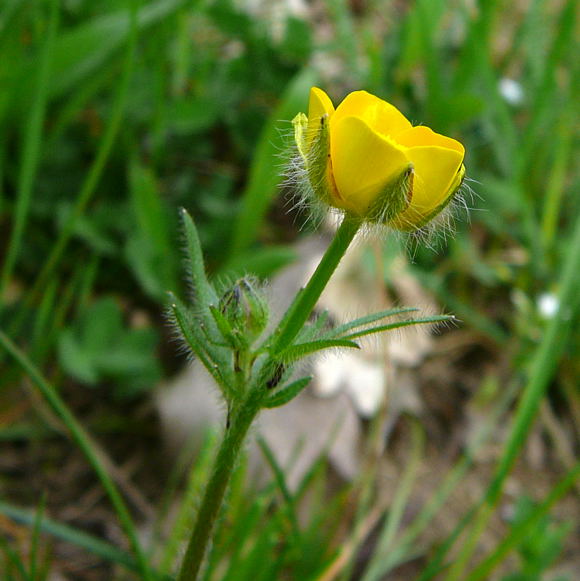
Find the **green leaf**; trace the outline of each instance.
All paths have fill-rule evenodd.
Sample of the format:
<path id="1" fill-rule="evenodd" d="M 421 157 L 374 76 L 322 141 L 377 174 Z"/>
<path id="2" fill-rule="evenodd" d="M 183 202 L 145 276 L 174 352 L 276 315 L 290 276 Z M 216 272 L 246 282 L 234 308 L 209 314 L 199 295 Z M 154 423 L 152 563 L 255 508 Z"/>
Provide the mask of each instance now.
<path id="1" fill-rule="evenodd" d="M 326 334 L 325 337 L 334 337 L 339 336 L 355 328 L 373 323 L 381 319 L 406 313 L 419 311 L 419 309 L 415 307 L 402 307 L 400 308 L 394 308 L 371 314 L 354 320 L 341 325 L 333 329 Z"/>
<path id="2" fill-rule="evenodd" d="M 293 399 L 309 384 L 312 379 L 312 376 L 308 376 L 295 381 L 283 387 L 263 402 L 263 407 L 270 409 L 272 408 L 279 407 L 287 403 Z"/>
<path id="3" fill-rule="evenodd" d="M 45 517 L 46 497 L 44 492 L 36 509 L 35 518 L 32 529 L 30 554 L 29 555 L 29 575 L 31 580 L 33 581 L 41 578 L 41 574 L 38 570 L 39 564 L 38 562 L 39 558 L 38 551 L 40 539 L 40 534 L 42 522 Z"/>
<path id="4" fill-rule="evenodd" d="M 168 293 L 170 303 L 169 307 L 172 320 L 177 327 L 183 340 L 187 343 L 192 353 L 199 358 L 213 376 L 215 366 L 211 364 L 209 354 L 206 349 L 207 345 L 207 339 L 204 335 L 199 322 L 186 306 L 172 293 Z"/>
<path id="5" fill-rule="evenodd" d="M 123 326 L 122 315 L 120 307 L 113 297 L 103 297 L 91 305 L 83 314 L 76 327 L 77 328 L 80 341 L 85 345 L 87 352 L 98 353 L 105 349 L 116 340 L 123 330 Z"/>
<path id="6" fill-rule="evenodd" d="M 368 335 L 392 330 L 403 327 L 421 324 L 430 324 L 444 322 L 454 321 L 455 317 L 451 315 L 440 315 L 438 316 L 424 317 L 416 319 L 401 321 L 386 325 L 366 329 L 345 335 L 342 339 L 353 339 Z"/>
<path id="7" fill-rule="evenodd" d="M 161 377 L 161 369 L 155 354 L 158 338 L 157 331 L 151 327 L 135 329 L 127 328 L 123 323 L 121 308 L 112 297 L 104 297 L 86 309 L 81 317 L 61 333 L 59 340 L 59 357 L 64 369 L 72 376 L 85 383 L 93 385 L 103 380 L 114 379 L 115 395 L 123 397 L 130 396 L 144 388 L 153 386 Z"/>
<path id="8" fill-rule="evenodd" d="M 360 348 L 358 344 L 350 340 L 343 338 L 338 339 L 320 340 L 297 344 L 291 346 L 280 353 L 279 356 L 284 362 L 292 362 L 318 351 L 330 348 L 342 347 L 359 349 Z"/>
<path id="9" fill-rule="evenodd" d="M 288 486 L 286 472 L 277 459 L 275 454 L 265 440 L 261 435 L 258 438 L 258 444 L 265 458 L 273 473 L 279 489 L 286 504 L 289 523 L 291 528 L 292 535 L 296 544 L 300 543 L 300 528 L 297 515 L 296 503 Z M 302 378 L 308 380 L 311 378 Z"/>
<path id="10" fill-rule="evenodd" d="M 329 324 L 329 320 L 330 316 L 328 311 L 325 310 L 317 314 L 316 318 L 307 325 L 305 325 L 298 335 L 296 340 L 302 343 L 306 343 L 316 339 L 321 340 L 334 338 L 328 334 L 322 333 L 322 329 Z"/>
<path id="11" fill-rule="evenodd" d="M 173 103 L 168 111 L 166 120 L 169 130 L 179 135 L 190 135 L 204 131 L 212 127 L 218 119 L 221 111 L 220 103 L 216 100 L 205 97 L 197 97 L 188 95 L 186 99 L 180 100 Z"/>
<path id="12" fill-rule="evenodd" d="M 183 207 L 180 212 L 182 220 L 183 229 L 185 236 L 187 261 L 187 267 L 196 305 L 205 315 L 204 319 L 209 322 L 212 318 L 209 312 L 209 304 L 217 304 L 218 298 L 214 289 L 208 280 L 205 270 L 202 248 L 196 228 L 192 218 Z"/>
<path id="13" fill-rule="evenodd" d="M 534 533 L 539 534 L 545 534 L 543 549 L 552 547 L 546 547 L 549 537 L 545 530 L 546 522 L 542 527 L 542 521 L 554 504 L 564 496 L 578 481 L 580 474 L 580 462 L 578 462 L 551 490 L 542 502 L 535 506 L 525 515 L 520 515 L 519 521 L 514 524 L 510 532 L 505 536 L 494 550 L 470 572 L 469 579 L 475 581 L 490 579 L 493 571 L 506 557 L 512 550 L 523 543 L 528 542 L 534 537 Z M 567 525 L 563 525 L 558 536 L 563 536 L 568 532 Z M 554 555 L 540 555 L 540 558 L 549 557 L 548 562 L 545 562 L 546 568 Z M 557 546 L 561 539 L 554 536 Z M 528 557 L 533 557 L 533 553 L 528 553 Z"/>
<path id="14" fill-rule="evenodd" d="M 137 560 L 139 570 L 144 581 L 153 581 L 148 560 L 137 536 L 136 529 L 129 512 L 121 496 L 103 463 L 99 452 L 91 437 L 85 430 L 60 397 L 54 386 L 47 382 L 36 366 L 32 363 L 25 353 L 16 346 L 0 328 L 0 344 L 28 375 L 40 394 L 53 411 L 62 421 L 69 431 L 76 444 L 78 445 L 97 474 L 115 509 L 117 515 L 128 538 Z"/>
<path id="15" fill-rule="evenodd" d="M 10 569 L 13 572 L 15 568 L 19 573 L 20 577 L 20 581 L 28 581 L 29 578 L 26 571 L 23 558 L 16 551 L 10 547 L 7 540 L 4 535 L 0 535 L 0 547 L 5 555 L 4 564 L 7 565 L 9 561 L 12 565 Z M 15 581 L 15 577 L 7 577 L 7 581 Z"/>
<path id="16" fill-rule="evenodd" d="M 229 396 L 235 383 L 231 354 L 229 350 L 225 350 L 209 341 L 200 324 L 200 320 L 193 315 L 173 294 L 169 293 L 170 304 L 169 309 L 172 320 L 179 331 L 181 336 L 194 354 L 201 362 L 221 388 L 225 396 Z"/>
<path id="17" fill-rule="evenodd" d="M 312 50 L 312 29 L 310 24 L 306 19 L 289 16 L 286 21 L 286 29 L 284 38 L 280 48 L 284 55 L 293 58 L 298 61 L 307 61 Z"/>
<path id="18" fill-rule="evenodd" d="M 240 347 L 241 343 L 240 338 L 236 337 L 229 322 L 223 315 L 217 307 L 210 305 L 209 308 L 212 315 L 213 316 L 217 326 L 225 341 L 233 347 L 236 348 Z"/>
<path id="19" fill-rule="evenodd" d="M 57 0 L 51 0 L 50 5 L 50 16 L 45 40 L 29 74 L 30 87 L 29 104 L 25 121 L 24 138 L 24 143 L 18 181 L 18 191 L 14 211 L 10 237 L 0 273 L 0 295 L 3 295 L 12 275 L 21 251 L 28 217 L 30 211 L 35 183 L 41 159 L 41 147 L 45 125 L 45 115 L 47 110 L 49 81 L 53 75 L 55 41 L 59 24 L 59 8 Z M 2 126 L 2 116 L 0 110 L 0 126 Z M 3 88 L 2 93 L 7 89 Z"/>

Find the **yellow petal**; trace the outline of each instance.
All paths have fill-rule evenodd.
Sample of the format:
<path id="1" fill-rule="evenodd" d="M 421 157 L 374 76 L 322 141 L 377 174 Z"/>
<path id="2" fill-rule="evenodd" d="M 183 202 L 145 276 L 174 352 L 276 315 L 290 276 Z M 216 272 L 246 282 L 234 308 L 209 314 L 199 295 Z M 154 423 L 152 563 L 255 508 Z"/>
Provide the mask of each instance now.
<path id="1" fill-rule="evenodd" d="M 428 212 L 442 203 L 463 161 L 463 155 L 457 151 L 434 146 L 409 148 L 407 155 L 414 167 L 415 177 L 411 206 L 421 213 Z"/>
<path id="2" fill-rule="evenodd" d="M 397 135 L 396 138 L 397 143 L 410 147 L 431 145 L 454 150 L 460 152 L 463 156 L 465 151 L 463 145 L 454 139 L 436 133 L 429 128 L 424 126 L 417 126 Z"/>
<path id="3" fill-rule="evenodd" d="M 309 107 L 308 114 L 309 119 L 318 119 L 323 115 L 327 114 L 330 116 L 335 110 L 331 100 L 324 91 L 316 87 L 312 87 L 310 91 Z"/>
<path id="4" fill-rule="evenodd" d="M 404 151 L 389 139 L 372 130 L 364 121 L 357 117 L 344 117 L 336 124 L 331 122 L 330 138 L 332 169 L 338 195 L 340 199 L 336 200 L 336 205 L 359 215 L 365 215 L 366 211 L 387 184 L 407 170 L 409 163 Z"/>
<path id="5" fill-rule="evenodd" d="M 383 100 L 365 91 L 357 91 L 349 94 L 338 107 L 333 117 L 332 123 L 337 123 L 340 119 L 351 116 L 358 117 L 365 121 L 373 130 L 386 136 L 394 136 L 401 132 L 408 130 L 412 127 L 410 122 L 406 118 L 397 108 Z"/>
<path id="6" fill-rule="evenodd" d="M 463 167 L 464 147 L 456 140 L 437 134 L 425 127 L 416 127 L 411 130 L 397 136 L 397 141 L 406 148 L 406 153 L 414 168 L 415 174 L 413 192 L 411 202 L 406 211 L 401 214 L 393 224 L 395 228 L 410 229 L 422 226 L 428 217 L 432 217 L 434 212 L 439 208 L 443 208 L 460 185 L 464 171 Z"/>

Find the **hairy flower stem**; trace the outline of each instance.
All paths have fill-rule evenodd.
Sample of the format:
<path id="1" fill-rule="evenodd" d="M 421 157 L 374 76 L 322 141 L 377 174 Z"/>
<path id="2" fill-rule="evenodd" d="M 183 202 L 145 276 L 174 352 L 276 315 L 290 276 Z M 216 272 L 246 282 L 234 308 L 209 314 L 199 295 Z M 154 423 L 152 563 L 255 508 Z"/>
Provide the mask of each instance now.
<path id="1" fill-rule="evenodd" d="M 260 409 L 260 400 L 261 390 L 254 389 L 235 411 L 233 410 L 214 464 L 213 470 L 205 491 L 177 581 L 195 581 L 198 577 L 209 541 L 212 537 L 215 522 L 221 508 L 226 490 L 247 432 Z"/>
<path id="2" fill-rule="evenodd" d="M 288 310 L 275 334 L 272 353 L 277 354 L 290 345 L 292 341 L 304 326 L 329 280 L 359 229 L 361 225 L 361 221 L 345 216 L 334 238 L 306 286 L 298 293 L 294 301 Z"/>
<path id="3" fill-rule="evenodd" d="M 195 581 L 198 577 L 209 542 L 212 537 L 215 522 L 221 508 L 226 490 L 246 435 L 253 421 L 261 409 L 264 397 L 267 393 L 267 385 L 250 385 L 250 370 L 245 360 L 244 369 L 240 369 L 240 381 L 246 385 L 240 384 L 238 393 L 245 394 L 240 401 L 231 403 L 231 411 L 228 424 L 215 462 L 211 476 L 206 488 L 177 581 Z M 273 341 L 270 352 L 274 357 L 290 345 L 306 322 L 325 287 L 360 227 L 362 222 L 345 217 L 334 238 L 306 286 L 300 291 L 273 335 Z"/>

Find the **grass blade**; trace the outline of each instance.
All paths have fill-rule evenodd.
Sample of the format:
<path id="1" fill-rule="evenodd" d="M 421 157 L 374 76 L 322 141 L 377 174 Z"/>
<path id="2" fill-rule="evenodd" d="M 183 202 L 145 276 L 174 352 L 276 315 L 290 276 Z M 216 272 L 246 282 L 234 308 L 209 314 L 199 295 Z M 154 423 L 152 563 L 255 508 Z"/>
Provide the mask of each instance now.
<path id="1" fill-rule="evenodd" d="M 285 92 L 279 105 L 272 114 L 269 121 L 263 131 L 255 153 L 248 180 L 248 184 L 243 195 L 241 210 L 236 222 L 232 240 L 231 253 L 232 259 L 241 252 L 247 249 L 254 240 L 270 203 L 283 177 L 278 169 L 280 164 L 280 153 L 287 146 L 280 132 L 279 121 L 288 121 L 299 111 L 305 109 L 304 105 L 310 88 L 316 81 L 316 74 L 309 68 L 305 68 L 291 81 Z"/>
<path id="2" fill-rule="evenodd" d="M 516 546 L 526 538 L 529 532 L 561 497 L 569 491 L 576 483 L 580 474 L 580 463 L 577 463 L 575 467 L 555 486 L 544 501 L 536 507 L 530 515 L 510 532 L 502 541 L 496 549 L 478 566 L 469 574 L 469 581 L 478 581 L 491 578 L 490 574 Z"/>
<path id="3" fill-rule="evenodd" d="M 134 558 L 126 552 L 111 544 L 83 531 L 44 516 L 39 525 L 39 531 L 84 549 L 88 552 L 101 558 L 108 562 L 117 564 L 131 571 L 139 571 L 138 565 Z M 14 521 L 32 527 L 37 519 L 35 513 L 12 505 L 0 500 L 0 513 Z M 164 580 L 170 578 L 162 575 L 158 577 Z"/>
<path id="4" fill-rule="evenodd" d="M 137 532 L 129 512 L 116 486 L 100 460 L 96 445 L 92 441 L 91 437 L 77 420 L 61 398 L 55 388 L 45 380 L 40 372 L 23 352 L 0 330 L 0 343 L 28 375 L 42 396 L 68 429 L 72 437 L 89 461 L 99 478 L 113 505 L 134 552 L 144 581 L 153 581 L 147 558 L 138 539 Z"/>
<path id="5" fill-rule="evenodd" d="M 543 397 L 563 352 L 574 316 L 580 306 L 580 296 L 577 292 L 580 284 L 580 216 L 576 220 L 575 230 L 565 262 L 560 282 L 560 291 L 558 297 L 558 310 L 549 322 L 542 341 L 538 347 L 530 371 L 530 379 L 521 396 L 503 453 L 493 479 L 487 490 L 472 532 L 448 577 L 449 581 L 456 581 L 461 578 L 475 548 L 480 533 L 485 527 L 502 494 L 504 484 L 525 441 Z"/>
<path id="6" fill-rule="evenodd" d="M 31 108 L 30 114 L 26 116 L 27 121 L 20 170 L 18 192 L 14 216 L 14 221 L 7 252 L 0 279 L 0 298 L 3 296 L 10 279 L 21 249 L 25 227 L 31 203 L 34 184 L 41 156 L 41 147 L 44 121 L 48 97 L 48 86 L 51 75 L 51 66 L 59 19 L 59 0 L 52 0 L 50 4 L 50 14 L 46 36 L 40 55 L 33 102 Z"/>
<path id="7" fill-rule="evenodd" d="M 135 60 L 137 40 L 137 0 L 131 0 L 131 8 L 129 22 L 129 38 L 124 67 L 115 98 L 109 122 L 103 134 L 95 160 L 91 166 L 74 206 L 56 241 L 53 246 L 49 255 L 28 296 L 33 298 L 44 286 L 61 258 L 64 251 L 72 236 L 79 217 L 83 214 L 99 183 L 104 169 L 120 130 L 128 99 L 129 84 L 135 65 Z"/>
<path id="8" fill-rule="evenodd" d="M 365 574 L 361 581 L 380 581 L 383 576 L 381 568 L 382 562 L 388 554 L 400 524 L 417 475 L 424 449 L 425 436 L 418 423 L 412 422 L 412 441 L 410 457 L 406 465 L 400 481 L 382 531 Z"/>

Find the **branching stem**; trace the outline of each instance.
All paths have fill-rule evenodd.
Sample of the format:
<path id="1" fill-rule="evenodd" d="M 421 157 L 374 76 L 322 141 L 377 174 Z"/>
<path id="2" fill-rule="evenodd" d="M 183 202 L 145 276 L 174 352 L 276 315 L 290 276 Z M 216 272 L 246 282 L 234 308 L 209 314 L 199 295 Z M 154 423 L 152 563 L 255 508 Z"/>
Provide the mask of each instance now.
<path id="1" fill-rule="evenodd" d="M 179 574 L 178 581 L 194 581 L 198 578 L 209 542 L 213 535 L 214 527 L 230 480 L 246 435 L 251 425 L 264 403 L 264 399 L 268 391 L 266 385 L 251 381 L 252 359 L 245 354 L 238 362 L 240 369 L 237 371 L 245 384 L 237 393 L 241 400 L 230 402 L 227 426 L 213 469 L 210 479 L 207 485 Z M 305 288 L 301 290 L 283 318 L 273 335 L 273 341 L 269 349 L 273 359 L 293 341 L 305 324 L 322 292 L 360 227 L 360 222 L 345 217 L 333 240 Z"/>

